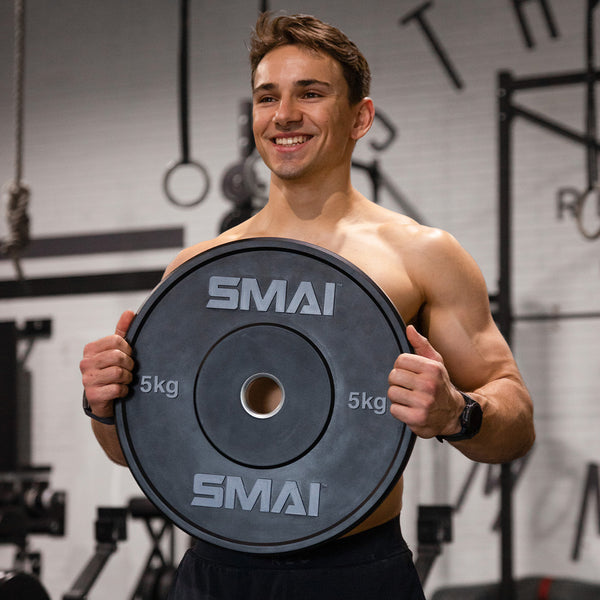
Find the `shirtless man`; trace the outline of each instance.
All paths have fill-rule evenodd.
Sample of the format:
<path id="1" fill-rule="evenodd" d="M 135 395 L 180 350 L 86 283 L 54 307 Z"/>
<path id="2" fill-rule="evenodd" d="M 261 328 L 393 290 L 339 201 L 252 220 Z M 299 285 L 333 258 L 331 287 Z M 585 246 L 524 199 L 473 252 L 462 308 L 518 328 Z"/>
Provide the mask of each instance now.
<path id="1" fill-rule="evenodd" d="M 371 129 L 375 109 L 369 96 L 369 68 L 359 49 L 338 30 L 309 16 L 262 16 L 257 23 L 251 47 L 254 134 L 257 148 L 271 172 L 269 201 L 253 218 L 213 239 L 183 250 L 167 269 L 166 274 L 195 255 L 217 245 L 244 238 L 275 237 L 303 240 L 337 253 L 364 271 L 387 293 L 408 326 L 407 335 L 415 354 L 401 354 L 390 368 L 388 396 L 392 415 L 407 424 L 418 437 L 447 439 L 468 458 L 483 462 L 508 462 L 525 454 L 534 442 L 532 403 L 510 350 L 491 318 L 486 283 L 474 261 L 450 234 L 418 224 L 407 217 L 374 204 L 351 185 L 351 157 L 356 143 Z M 378 508 L 349 535 L 294 557 L 251 556 L 199 542 L 183 559 L 172 598 L 192 598 L 347 598 L 424 598 L 398 524 L 402 493 L 402 480 Z M 83 384 L 93 415 L 108 418 L 113 414 L 113 399 L 126 396 L 134 367 L 130 348 L 124 338 L 134 314 L 128 310 L 120 317 L 115 334 L 86 345 L 81 366 Z M 114 426 L 93 420 L 93 431 L 110 459 L 126 465 Z M 464 420 L 468 411 L 476 418 Z"/>

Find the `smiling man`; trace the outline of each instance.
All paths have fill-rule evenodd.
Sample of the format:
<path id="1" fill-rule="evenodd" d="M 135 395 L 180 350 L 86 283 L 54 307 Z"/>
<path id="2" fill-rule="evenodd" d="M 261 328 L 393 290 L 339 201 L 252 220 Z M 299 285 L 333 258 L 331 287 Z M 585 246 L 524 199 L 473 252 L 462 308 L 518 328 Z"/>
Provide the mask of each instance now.
<path id="1" fill-rule="evenodd" d="M 256 147 L 276 179 L 290 183 L 302 180 L 304 186 L 321 184 L 327 181 L 335 181 L 336 188 L 347 179 L 347 173 L 355 143 L 368 130 L 373 116 L 372 102 L 365 98 L 359 106 L 349 104 L 348 91 L 340 63 L 329 57 L 292 44 L 274 49 L 258 65 L 254 74 L 253 101 L 254 106 L 253 119 Z"/>
<path id="2" fill-rule="evenodd" d="M 357 142 L 371 129 L 375 110 L 369 95 L 369 66 L 357 47 L 341 31 L 310 16 L 262 16 L 257 23 L 251 46 L 253 126 L 257 149 L 271 171 L 269 201 L 257 215 L 210 241 L 199 243 L 181 252 L 166 273 L 209 248 L 234 240 L 267 236 L 296 239 L 318 245 L 344 257 L 368 274 L 389 296 L 406 323 L 414 354 L 402 354 L 389 368 L 390 411 L 420 437 L 447 440 L 470 459 L 487 462 L 507 462 L 525 454 L 535 440 L 531 400 L 510 351 L 491 318 L 486 285 L 475 262 L 449 233 L 422 226 L 405 216 L 375 205 L 351 186 L 351 156 Z M 258 556 L 217 548 L 201 540 L 184 556 L 171 597 L 177 599 L 382 599 L 423 599 L 423 593 L 399 524 L 402 494 L 402 479 L 378 508 L 350 534 L 314 549 L 283 556 Z M 134 367 L 131 349 L 124 338 L 134 314 L 128 311 L 121 316 L 115 334 L 87 344 L 80 367 L 96 436 L 112 460 L 126 465 L 114 425 L 101 421 L 112 416 L 114 399 L 126 396 Z"/>

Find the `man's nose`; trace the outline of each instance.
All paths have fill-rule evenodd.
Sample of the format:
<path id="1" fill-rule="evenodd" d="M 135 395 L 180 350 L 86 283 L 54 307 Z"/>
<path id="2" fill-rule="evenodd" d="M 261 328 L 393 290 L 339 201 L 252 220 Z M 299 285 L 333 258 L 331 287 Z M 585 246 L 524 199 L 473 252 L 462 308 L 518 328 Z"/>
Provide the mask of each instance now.
<path id="1" fill-rule="evenodd" d="M 295 99 L 291 98 L 281 98 L 276 112 L 274 116 L 274 120 L 277 125 L 284 127 L 288 127 L 292 124 L 295 124 L 302 121 L 302 113 Z"/>

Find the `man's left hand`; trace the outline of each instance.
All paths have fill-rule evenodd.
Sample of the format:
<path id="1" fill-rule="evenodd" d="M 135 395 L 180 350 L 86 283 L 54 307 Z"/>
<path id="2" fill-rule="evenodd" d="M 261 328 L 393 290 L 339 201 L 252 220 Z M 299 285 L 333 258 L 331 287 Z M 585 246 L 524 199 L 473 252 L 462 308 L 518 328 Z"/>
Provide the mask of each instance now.
<path id="1" fill-rule="evenodd" d="M 464 400 L 451 382 L 442 357 L 433 347 L 427 338 L 418 333 L 414 326 L 409 325 L 406 330 L 407 338 L 414 350 L 414 354 L 404 353 L 397 358 L 388 379 L 389 383 L 388 396 L 391 403 L 390 413 L 404 423 L 417 435 L 423 438 L 429 438 L 439 435 L 449 435 L 459 432 L 461 427 L 459 419 L 464 407 Z"/>

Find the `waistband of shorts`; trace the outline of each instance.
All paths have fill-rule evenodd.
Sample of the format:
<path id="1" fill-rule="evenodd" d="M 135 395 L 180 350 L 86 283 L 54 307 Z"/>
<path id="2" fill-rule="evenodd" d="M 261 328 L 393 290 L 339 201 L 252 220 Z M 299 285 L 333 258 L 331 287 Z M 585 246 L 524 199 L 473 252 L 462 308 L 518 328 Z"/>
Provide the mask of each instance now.
<path id="1" fill-rule="evenodd" d="M 381 525 L 353 535 L 332 540 L 317 546 L 283 554 L 252 554 L 224 548 L 198 539 L 192 549 L 193 553 L 205 559 L 221 563 L 252 568 L 309 568 L 316 565 L 326 568 L 376 561 L 397 553 L 410 552 L 401 532 L 399 518 L 395 518 Z"/>

